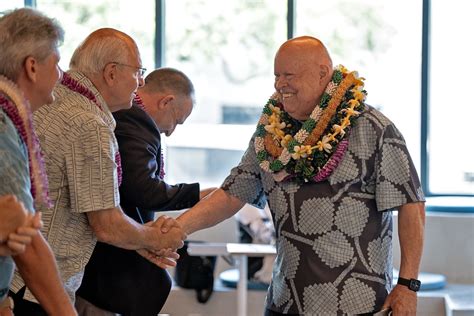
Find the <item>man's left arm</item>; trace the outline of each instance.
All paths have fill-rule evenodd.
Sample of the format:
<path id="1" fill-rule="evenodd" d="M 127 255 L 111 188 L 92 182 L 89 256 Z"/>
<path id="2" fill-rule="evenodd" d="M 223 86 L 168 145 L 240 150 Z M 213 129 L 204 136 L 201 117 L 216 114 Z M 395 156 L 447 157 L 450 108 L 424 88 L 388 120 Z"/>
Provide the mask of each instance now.
<path id="1" fill-rule="evenodd" d="M 40 232 L 32 239 L 32 243 L 27 247 L 25 252 L 13 257 L 19 271 L 28 288 L 29 288 L 41 305 L 49 315 L 77 315 L 60 279 L 58 269 L 52 251 Z"/>
<path id="2" fill-rule="evenodd" d="M 424 237 L 425 211 L 424 202 L 416 202 L 402 205 L 399 209 L 398 214 L 398 230 L 401 254 L 401 258 L 399 276 L 406 279 L 418 279 L 419 268 L 422 254 Z M 395 315 L 415 315 L 417 306 L 417 294 L 406 286 L 397 284 L 393 289 L 387 298 L 384 304 L 384 308 L 391 307 Z"/>

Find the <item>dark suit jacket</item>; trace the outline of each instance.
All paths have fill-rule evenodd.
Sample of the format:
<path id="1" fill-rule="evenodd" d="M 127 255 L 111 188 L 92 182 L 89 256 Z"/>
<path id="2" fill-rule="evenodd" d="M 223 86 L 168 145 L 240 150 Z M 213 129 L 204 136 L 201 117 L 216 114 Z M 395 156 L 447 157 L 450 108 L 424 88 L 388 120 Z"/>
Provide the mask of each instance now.
<path id="1" fill-rule="evenodd" d="M 161 139 L 158 127 L 148 114 L 134 104 L 131 109 L 119 111 L 113 114 L 117 124 L 115 133 L 119 146 L 122 164 L 123 175 L 120 193 L 121 205 L 127 215 L 137 220 L 137 208 L 144 222 L 153 220 L 153 211 L 178 210 L 191 207 L 199 201 L 199 183 L 169 185 L 159 178 L 161 163 Z"/>
<path id="2" fill-rule="evenodd" d="M 143 223 L 153 220 L 155 211 L 176 210 L 191 207 L 199 201 L 199 183 L 187 184 L 168 185 L 159 176 L 161 160 L 161 140 L 158 128 L 153 120 L 141 108 L 134 104 L 131 109 L 113 113 L 117 123 L 115 133 L 118 141 L 122 167 L 122 183 L 120 187 L 121 206 L 125 213 L 137 221 Z M 95 305 L 106 310 L 127 315 L 156 315 L 164 304 L 171 287 L 171 281 L 167 272 L 151 263 L 133 251 L 121 249 L 113 246 L 98 242 L 90 260 L 86 267 L 84 277 L 77 294 Z"/>

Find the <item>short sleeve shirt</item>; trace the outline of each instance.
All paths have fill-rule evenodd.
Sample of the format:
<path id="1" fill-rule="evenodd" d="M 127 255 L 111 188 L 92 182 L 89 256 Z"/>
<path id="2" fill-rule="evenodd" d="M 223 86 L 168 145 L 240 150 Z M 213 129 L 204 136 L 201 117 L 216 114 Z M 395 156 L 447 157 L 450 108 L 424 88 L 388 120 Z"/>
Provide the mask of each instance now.
<path id="1" fill-rule="evenodd" d="M 85 267 L 95 246 L 96 239 L 85 213 L 119 206 L 118 178 L 115 156 L 119 149 L 114 135 L 115 121 L 103 98 L 90 80 L 79 72 L 70 72 L 71 76 L 92 91 L 100 105 L 100 108 L 93 102 L 84 96 L 70 90 L 62 85 L 58 85 L 55 89 L 56 100 L 53 104 L 44 106 L 35 112 L 34 120 L 44 156 L 49 182 L 49 195 L 54 205 L 52 209 L 42 208 L 44 225 L 43 232 L 55 255 L 60 273 L 68 293 L 73 301 L 75 292 L 80 285 Z M 14 290 L 19 290 L 23 285 L 20 275 L 16 275 L 13 282 Z M 27 290 L 25 298 L 34 301 L 32 294 Z"/>
<path id="2" fill-rule="evenodd" d="M 277 256 L 273 271 L 273 278 L 267 294 L 266 305 L 268 309 L 282 313 L 313 315 L 337 315 L 370 313 L 380 309 L 391 288 L 392 280 L 392 210 L 407 203 L 425 201 L 418 177 L 402 136 L 393 124 L 382 113 L 368 106 L 365 112 L 359 117 L 349 136 L 349 147 L 338 167 L 326 181 L 315 183 L 275 182 L 271 174 L 265 172 L 259 167 L 252 139 L 249 146 L 240 163 L 223 183 L 223 189 L 245 202 L 262 207 L 267 200 L 275 223 Z"/>
<path id="3" fill-rule="evenodd" d="M 25 206 L 29 211 L 34 211 L 33 205 L 33 201 L 30 190 L 31 187 L 29 173 L 29 163 L 26 148 L 10 118 L 0 108 L 0 196 L 11 194 L 15 195 Z M 13 274 L 14 268 L 14 263 L 11 257 L 0 257 L 0 301 L 4 299 L 8 291 Z"/>

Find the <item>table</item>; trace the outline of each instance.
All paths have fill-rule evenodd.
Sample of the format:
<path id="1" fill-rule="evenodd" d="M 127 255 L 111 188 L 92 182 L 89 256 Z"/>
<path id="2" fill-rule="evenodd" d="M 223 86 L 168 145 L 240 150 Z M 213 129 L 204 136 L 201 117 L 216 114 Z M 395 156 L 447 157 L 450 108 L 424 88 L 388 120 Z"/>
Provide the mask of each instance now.
<path id="1" fill-rule="evenodd" d="M 194 243 L 190 242 L 188 245 L 188 253 L 193 256 L 232 256 L 237 258 L 237 263 L 239 271 L 239 280 L 237 286 L 237 316 L 247 316 L 247 257 L 259 257 L 271 254 L 276 254 L 276 249 L 274 245 L 260 244 L 234 243 Z"/>

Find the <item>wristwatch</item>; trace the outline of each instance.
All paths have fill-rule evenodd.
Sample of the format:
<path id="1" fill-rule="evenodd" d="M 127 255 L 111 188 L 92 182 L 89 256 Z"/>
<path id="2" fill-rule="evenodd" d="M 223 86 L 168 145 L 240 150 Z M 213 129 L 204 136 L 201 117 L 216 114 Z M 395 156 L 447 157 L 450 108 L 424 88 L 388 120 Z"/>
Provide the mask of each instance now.
<path id="1" fill-rule="evenodd" d="M 415 279 L 407 279 L 399 277 L 397 283 L 408 287 L 411 290 L 415 292 L 416 292 L 420 289 L 421 285 L 421 283 L 419 280 Z"/>

